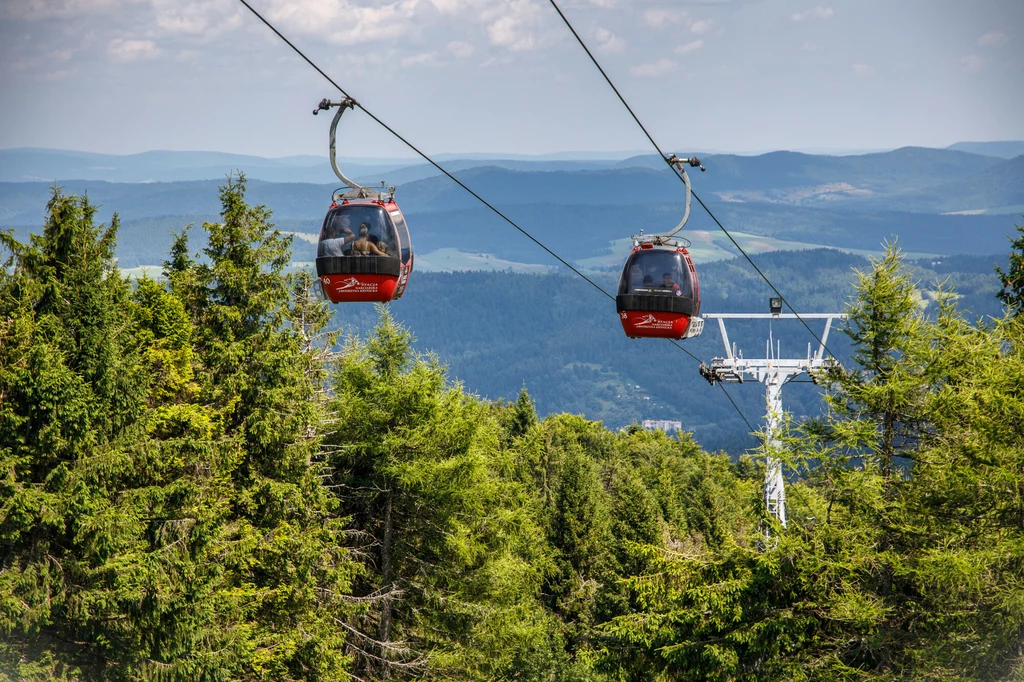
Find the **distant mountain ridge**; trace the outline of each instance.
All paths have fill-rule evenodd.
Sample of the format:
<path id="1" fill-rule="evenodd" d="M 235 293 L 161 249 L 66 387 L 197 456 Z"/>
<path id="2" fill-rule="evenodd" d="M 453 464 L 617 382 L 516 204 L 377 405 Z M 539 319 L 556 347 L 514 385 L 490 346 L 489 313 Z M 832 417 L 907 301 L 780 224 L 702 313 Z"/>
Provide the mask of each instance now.
<path id="1" fill-rule="evenodd" d="M 846 183 L 874 191 L 892 192 L 901 191 L 909 186 L 921 187 L 945 182 L 998 165 L 1002 159 L 958 151 L 916 147 L 903 147 L 887 152 L 842 156 L 811 155 L 798 152 L 778 151 L 752 157 L 732 155 L 713 155 L 702 158 L 709 172 L 696 174 L 701 184 L 712 191 L 757 189 L 770 190 L 839 183 Z M 657 155 L 646 155 L 625 160 L 616 165 L 621 168 L 637 167 L 661 169 L 666 165 Z"/>
<path id="2" fill-rule="evenodd" d="M 979 172 L 948 182 L 898 193 L 877 204 L 889 205 L 897 201 L 908 212 L 936 212 L 946 213 L 969 212 L 1024 214 L 1024 154 L 991 166 Z M 859 209 L 868 210 L 874 207 L 875 202 L 869 201 Z"/>
<path id="3" fill-rule="evenodd" d="M 946 148 L 951 150 L 991 156 L 1008 159 L 1024 155 L 1024 141 L 993 141 L 989 142 L 958 142 Z"/>
<path id="4" fill-rule="evenodd" d="M 229 172 L 243 168 L 251 178 L 275 182 L 330 183 L 336 181 L 325 156 L 303 155 L 276 158 L 208 151 L 154 151 L 125 155 L 36 148 L 0 149 L 0 182 L 103 180 L 111 182 L 164 182 L 221 179 Z M 945 150 L 907 147 L 886 152 L 834 155 L 779 151 L 751 155 L 704 152 L 702 158 L 715 158 L 719 173 L 752 174 L 766 178 L 781 159 L 790 166 L 802 164 L 810 174 L 831 169 L 835 173 L 870 164 L 874 160 L 894 161 L 911 151 L 918 154 L 955 152 L 994 159 L 1006 159 L 1024 154 L 1024 142 L 958 142 Z M 635 167 L 663 170 L 665 165 L 658 155 L 638 153 L 567 152 L 540 155 L 506 154 L 438 154 L 434 157 L 452 171 L 488 166 L 527 171 L 588 170 Z M 404 183 L 439 175 L 436 169 L 416 158 L 359 159 L 340 160 L 347 175 L 367 184 L 386 180 L 389 184 Z M 974 164 L 966 157 L 950 156 L 954 165 Z"/>
<path id="5" fill-rule="evenodd" d="M 49 149 L 20 148 L 0 150 L 0 182 L 91 180 L 114 182 L 167 182 L 222 179 L 230 172 L 243 169 L 253 177 L 274 182 L 309 182 L 328 183 L 337 180 L 330 168 L 327 158 L 308 155 L 272 158 L 216 152 L 194 151 L 152 151 L 128 155 L 116 155 Z M 348 164 L 347 169 L 354 174 L 378 174 L 406 166 L 408 161 L 395 164 Z"/>
<path id="6" fill-rule="evenodd" d="M 872 251 L 884 240 L 897 236 L 906 251 L 925 254 L 996 253 L 1006 248 L 1006 235 L 1013 231 L 1014 218 L 1007 215 L 942 215 L 935 213 L 910 213 L 883 208 L 851 210 L 839 202 L 815 207 L 769 202 L 723 202 L 711 194 L 705 199 L 716 215 L 731 231 L 814 245 Z M 557 187 L 542 198 L 519 186 L 508 186 L 520 173 L 483 169 L 469 184 L 487 189 L 483 196 L 505 189 L 498 197 L 490 197 L 502 211 L 569 260 L 599 257 L 617 260 L 610 244 L 644 228 L 648 232 L 665 231 L 675 225 L 682 212 L 679 187 L 665 182 L 665 191 L 675 193 L 676 201 L 651 201 L 645 194 L 634 195 L 635 203 L 601 204 L 602 196 L 588 196 L 576 188 L 578 201 L 555 203 Z M 98 219 L 106 221 L 115 209 L 122 217 L 118 254 L 126 268 L 163 262 L 170 242 L 170 231 L 181 231 L 187 224 L 218 220 L 217 180 L 176 183 L 135 184 L 76 181 L 62 183 L 67 193 L 85 193 L 100 209 Z M 554 265 L 551 259 L 493 213 L 454 194 L 435 195 L 424 180 L 401 189 L 398 196 L 409 221 L 418 254 L 452 248 L 524 264 Z M 330 200 L 331 185 L 273 183 L 251 180 L 247 197 L 253 204 L 263 203 L 274 211 L 274 222 L 286 231 L 316 234 Z M 40 230 L 51 183 L 0 183 L 0 228 L 13 227 L 20 233 Z M 735 253 L 703 210 L 695 210 L 687 231 L 704 231 L 722 237 L 724 250 Z M 312 261 L 313 245 L 296 242 L 296 260 Z M 655 172 L 635 169 L 628 175 L 639 183 Z M 602 180 L 614 187 L 614 175 Z"/>
<path id="7" fill-rule="evenodd" d="M 994 253 L 1006 248 L 1006 237 L 1024 209 L 1024 156 L 1008 160 L 961 151 L 908 147 L 885 152 L 851 156 L 825 156 L 779 151 L 758 156 L 714 155 L 704 157 L 708 172 L 690 171 L 695 191 L 729 229 L 748 238 L 769 237 L 754 249 L 771 250 L 774 242 L 789 242 L 788 248 L 822 246 L 873 252 L 883 240 L 897 236 L 906 250 L 920 254 Z M 242 169 L 250 179 L 248 200 L 271 207 L 275 222 L 285 231 L 315 235 L 338 182 L 323 170 L 324 160 L 311 157 L 276 159 L 191 152 L 153 152 L 125 157 L 32 150 L 0 151 L 0 173 L 17 174 L 17 164 L 46 163 L 50 169 L 99 167 L 103 163 L 120 163 L 117 172 L 130 174 L 141 168 L 163 168 L 169 175 L 186 174 L 215 161 L 226 165 L 213 179 L 147 183 L 57 178 L 67 193 L 87 193 L 106 221 L 115 209 L 122 217 L 120 258 L 126 268 L 162 262 L 171 234 L 189 223 L 216 219 L 219 209 L 217 187 L 230 170 Z M 569 260 L 590 259 L 596 269 L 620 260 L 629 234 L 664 232 L 679 222 L 684 192 L 677 178 L 655 154 L 620 160 L 450 160 L 444 164 L 466 184 Z M 346 171 L 376 173 L 365 181 L 385 179 L 398 185 L 397 197 L 409 219 L 419 254 L 446 250 L 529 266 L 551 266 L 551 259 L 446 177 L 434 175 L 424 166 L 348 166 Z M 39 229 L 54 179 L 30 182 L 0 182 L 0 227 L 13 227 L 20 233 Z M 704 211 L 695 209 L 687 229 L 707 233 L 694 244 L 709 258 L 736 251 L 707 237 L 722 234 Z M 286 177 L 311 170 L 316 163 L 317 182 L 284 182 L 260 179 L 264 172 Z M 313 245 L 296 244 L 296 260 L 312 260 Z"/>

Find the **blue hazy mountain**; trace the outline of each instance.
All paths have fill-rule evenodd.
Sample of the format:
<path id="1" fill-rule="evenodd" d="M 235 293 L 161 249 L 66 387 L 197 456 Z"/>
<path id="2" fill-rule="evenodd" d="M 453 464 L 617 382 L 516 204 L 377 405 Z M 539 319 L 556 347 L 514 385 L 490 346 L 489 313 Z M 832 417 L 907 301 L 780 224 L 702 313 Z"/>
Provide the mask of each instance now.
<path id="1" fill-rule="evenodd" d="M 708 169 L 707 173 L 697 173 L 701 186 L 710 191 L 730 191 L 742 190 L 765 191 L 847 184 L 856 189 L 876 193 L 890 193 L 948 182 L 985 170 L 1000 163 L 1000 159 L 966 152 L 915 147 L 904 147 L 891 151 L 859 155 L 831 156 L 782 151 L 753 156 L 713 155 L 701 158 Z M 656 154 L 625 159 L 617 164 L 620 168 L 641 167 L 661 170 L 666 166 Z"/>
<path id="2" fill-rule="evenodd" d="M 1024 140 L 1016 141 L 967 142 L 959 142 L 949 146 L 947 149 L 1008 159 L 1024 155 Z"/>
<path id="3" fill-rule="evenodd" d="M 1024 157 L 1009 160 L 952 150 L 904 148 L 888 152 L 841 157 L 778 152 L 756 156 L 716 155 L 705 157 L 708 173 L 691 172 L 696 192 L 731 231 L 799 243 L 855 250 L 877 250 L 881 242 L 897 236 L 907 251 L 932 254 L 981 254 L 1002 252 L 1024 203 Z M 674 227 L 682 212 L 683 187 L 657 157 L 643 156 L 617 161 L 604 159 L 508 160 L 501 161 L 453 160 L 444 162 L 464 182 L 565 257 L 573 260 L 608 255 L 611 243 L 643 229 L 650 234 Z M 0 168 L 6 176 L 25 175 L 32 164 L 49 164 L 50 170 L 85 168 L 113 162 L 121 174 L 162 169 L 171 174 L 205 168 L 217 160 L 226 172 L 239 167 L 250 177 L 249 200 L 269 206 L 282 230 L 315 234 L 338 181 L 278 183 L 259 179 L 262 170 L 284 173 L 315 168 L 322 174 L 326 161 L 313 156 L 273 159 L 195 152 L 153 152 L 125 157 L 39 150 L 0 151 Z M 451 248 L 514 262 L 553 265 L 553 260 L 447 178 L 421 166 L 365 166 L 361 170 L 378 173 L 387 179 L 414 178 L 398 183 L 398 198 L 408 216 L 419 253 Z M 213 179 L 148 183 L 61 179 L 65 191 L 88 194 L 106 221 L 115 209 L 122 217 L 120 258 L 126 267 L 162 262 L 173 232 L 189 223 L 215 219 L 219 210 L 217 186 L 223 181 L 223 173 Z M 0 182 L 0 224 L 26 233 L 41 226 L 53 182 Z M 721 234 L 707 214 L 696 206 L 688 228 Z M 307 242 L 296 242 L 297 259 L 311 260 L 313 246 Z"/>
<path id="4" fill-rule="evenodd" d="M 891 152 L 853 157 L 820 157 L 786 152 L 752 157 L 720 157 L 707 173 L 693 172 L 694 188 L 730 230 L 789 241 L 851 249 L 876 250 L 882 241 L 896 236 L 909 251 L 937 254 L 1001 252 L 1024 199 L 1024 158 L 1004 160 L 952 151 L 906 148 Z M 605 255 L 611 242 L 644 229 L 649 233 L 671 229 L 682 214 L 682 183 L 666 168 L 632 167 L 541 171 L 486 166 L 453 171 L 464 182 L 569 259 Z M 221 179 L 165 183 L 115 183 L 85 180 L 61 181 L 66 191 L 88 194 L 106 220 L 115 208 L 122 215 L 121 256 L 126 266 L 161 262 L 172 231 L 189 223 L 215 219 L 219 208 L 216 189 Z M 413 227 L 416 246 L 423 253 L 445 248 L 488 254 L 513 262 L 551 264 L 551 258 L 445 177 L 434 176 L 400 184 L 397 196 Z M 271 207 L 278 225 L 290 231 L 316 233 L 336 183 L 277 183 L 252 179 L 248 199 Z M 41 225 L 52 182 L 0 183 L 0 225 L 29 231 Z M 717 232 L 717 226 L 698 208 L 688 227 Z M 953 212 L 982 214 L 942 215 Z"/>
<path id="5" fill-rule="evenodd" d="M 881 206 L 900 204 L 906 211 L 951 212 L 973 212 L 1002 213 L 1019 215 L 1024 213 L 1024 155 L 1005 161 L 1001 161 L 980 172 L 969 175 L 957 180 L 898 193 L 888 197 L 863 202 L 858 210 L 871 210 Z"/>
<path id="6" fill-rule="evenodd" d="M 243 168 L 252 178 L 275 182 L 331 183 L 336 180 L 326 156 L 304 155 L 274 158 L 205 151 L 153 151 L 128 155 L 117 155 L 75 151 L 32 148 L 0 149 L 0 182 L 95 180 L 114 182 L 163 182 L 220 179 L 230 172 Z M 464 155 L 440 154 L 435 158 L 451 170 L 462 170 L 483 165 L 493 165 L 520 170 L 579 170 L 611 167 L 627 154 L 612 154 L 579 152 L 531 156 L 523 155 Z M 339 160 L 345 173 L 361 182 L 375 183 L 385 179 L 389 184 L 404 183 L 441 174 L 438 170 L 417 157 L 404 158 L 364 158 Z"/>
<path id="7" fill-rule="evenodd" d="M 393 315 L 415 333 L 417 350 L 434 353 L 469 390 L 491 398 L 514 399 L 524 381 L 540 412 L 579 412 L 614 429 L 644 418 L 680 419 L 705 447 L 738 453 L 756 443 L 721 390 L 708 385 L 698 374 L 698 362 L 660 339 L 630 340 L 623 335 L 612 301 L 578 277 L 473 272 L 414 274 L 405 297 L 388 305 Z M 758 265 L 800 312 L 842 312 L 853 291 L 854 270 L 869 267 L 865 258 L 829 250 L 761 254 Z M 917 262 L 914 277 L 924 293 L 933 291 L 937 281 L 947 278 L 960 294 L 957 305 L 977 315 L 1002 315 L 994 266 L 1006 266 L 1006 256 L 979 256 Z M 700 268 L 703 313 L 765 312 L 771 291 L 744 261 L 710 263 Z M 795 320 L 728 321 L 728 334 L 747 357 L 763 357 L 769 330 L 788 356 L 802 357 L 816 340 Z M 784 405 L 797 419 L 821 414 L 820 393 L 811 383 L 791 383 L 784 390 Z M 763 385 L 751 382 L 727 388 L 756 429 L 765 412 Z M 374 325 L 376 313 L 371 305 L 352 304 L 337 307 L 332 324 L 365 333 Z M 709 324 L 701 337 L 681 342 L 701 361 L 724 354 L 717 324 Z M 842 358 L 848 351 L 848 340 L 837 323 L 829 338 L 828 347 Z M 604 289 L 614 291 L 617 273 L 602 273 L 593 277 Z M 810 320 L 816 334 L 823 332 L 823 322 Z"/>
<path id="8" fill-rule="evenodd" d="M 441 162 L 445 169 L 455 174 L 471 169 L 483 167 L 492 167 L 516 171 L 534 171 L 538 172 L 573 171 L 611 169 L 617 166 L 618 160 L 531 160 L 509 159 L 452 159 Z M 412 182 L 434 177 L 444 177 L 434 166 L 426 163 L 419 163 L 392 170 L 371 172 L 359 171 L 350 175 L 355 180 L 363 184 L 376 185 L 383 180 L 389 185 L 405 185 Z M 349 174 L 349 168 L 342 166 L 343 173 Z"/>
<path id="9" fill-rule="evenodd" d="M 165 182 L 212 179 L 223 179 L 228 173 L 242 169 L 255 178 L 276 182 L 309 182 L 328 183 L 335 179 L 326 157 L 300 156 L 273 158 L 213 152 L 152 151 L 130 155 L 116 155 L 60 150 L 23 148 L 0 150 L 0 182 L 95 180 L 114 182 Z M 348 164 L 349 173 L 376 175 L 408 165 L 408 160 L 391 163 L 372 163 Z"/>
<path id="10" fill-rule="evenodd" d="M 873 191 L 891 191 L 895 189 L 939 184 L 984 169 L 997 160 L 993 156 L 952 150 L 906 148 L 880 153 L 840 156 L 779 152 L 748 156 L 716 153 L 702 157 L 713 172 L 702 177 L 709 190 L 769 190 L 836 183 L 847 183 Z M 213 152 L 154 151 L 129 155 L 116 155 L 49 149 L 0 149 L 0 182 L 91 180 L 115 182 L 161 182 L 221 179 L 229 172 L 242 169 L 252 178 L 274 182 L 332 183 L 336 181 L 325 157 L 309 156 L 270 158 Z M 635 155 L 627 158 L 580 153 L 528 157 L 521 155 L 438 155 L 438 159 L 453 173 L 486 166 L 526 172 L 599 170 L 617 168 L 647 168 L 665 172 L 665 163 L 655 155 Z M 347 175 L 367 183 L 403 184 L 440 175 L 438 170 L 420 159 L 344 159 L 340 162 Z"/>

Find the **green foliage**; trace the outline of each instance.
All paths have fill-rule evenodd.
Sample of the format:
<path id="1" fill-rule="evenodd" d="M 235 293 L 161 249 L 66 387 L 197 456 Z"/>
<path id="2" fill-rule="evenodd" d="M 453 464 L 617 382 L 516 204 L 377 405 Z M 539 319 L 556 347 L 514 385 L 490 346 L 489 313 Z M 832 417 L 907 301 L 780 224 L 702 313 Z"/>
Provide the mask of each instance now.
<path id="1" fill-rule="evenodd" d="M 512 416 L 508 427 L 509 435 L 514 438 L 525 436 L 538 422 L 535 406 L 524 385 L 519 394 L 516 401 L 513 406 Z"/>
<path id="2" fill-rule="evenodd" d="M 596 463 L 579 450 L 573 448 L 568 451 L 563 464 L 559 487 L 555 500 L 554 516 L 552 520 L 552 542 L 572 569 L 585 579 L 593 570 L 610 538 L 608 503 L 598 475 Z"/>
<path id="3" fill-rule="evenodd" d="M 908 540 L 913 548 L 913 560 L 908 567 L 909 578 L 920 597 L 914 614 L 927 614 L 925 623 L 908 643 L 907 657 L 916 665 L 927 670 L 948 670 L 962 676 L 983 679 L 1019 679 L 1024 673 L 1024 583 L 1024 423 L 1019 389 L 1024 378 L 1024 328 L 1018 315 L 998 322 L 989 330 L 970 326 L 947 307 L 934 328 L 941 352 L 937 363 L 943 376 L 942 386 L 930 396 L 930 410 L 937 435 L 921 448 L 915 470 L 913 495 L 908 496 Z"/>
<path id="4" fill-rule="evenodd" d="M 285 274 L 290 241 L 271 226 L 267 209 L 246 204 L 244 176 L 221 187 L 222 221 L 206 224 L 202 256 L 190 252 L 188 227 L 175 237 L 161 283 L 144 277 L 132 289 L 114 267 L 117 220 L 104 229 L 87 200 L 54 190 L 43 232 L 25 244 L 1 233 L 0 304 L 0 679 L 237 680 L 425 679 L 546 681 L 1024 679 L 1024 327 L 1018 314 L 980 326 L 967 323 L 951 289 L 938 285 L 930 311 L 894 245 L 857 277 L 856 295 L 849 305 L 850 362 L 824 370 L 825 410 L 816 420 L 787 419 L 789 529 L 776 529 L 777 545 L 763 546 L 762 467 L 754 460 L 707 454 L 684 432 L 673 438 L 632 425 L 618 434 L 580 416 L 559 414 L 541 420 L 524 385 L 515 403 L 489 402 L 466 393 L 433 358 L 415 354 L 411 335 L 380 305 L 374 332 L 337 350 L 329 307 L 312 296 L 313 274 Z M 545 356 L 553 370 L 543 391 L 576 390 L 575 377 L 596 381 L 598 369 Z M 664 365 L 632 350 L 640 375 L 664 377 Z M 568 295 L 559 314 L 570 317 L 580 309 Z M 825 262 L 808 279 L 839 275 Z"/>
<path id="5" fill-rule="evenodd" d="M 96 675 L 107 669 L 106 655 L 138 657 L 133 645 L 138 632 L 115 617 L 129 600 L 116 567 L 125 552 L 133 551 L 137 508 L 120 509 L 110 488 L 117 488 L 132 465 L 130 452 L 137 437 L 148 383 L 134 338 L 130 291 L 117 274 L 113 257 L 116 221 L 107 229 L 93 225 L 95 210 L 84 197 L 65 197 L 54 187 L 43 232 L 26 246 L 5 235 L 2 244 L 10 254 L 0 278 L 0 461 L 4 476 L 0 489 L 0 629 L 3 633 L 0 655 L 6 669 L 16 661 L 26 661 L 21 673 L 30 677 Z"/>
<path id="6" fill-rule="evenodd" d="M 511 676 L 519 666 L 541 670 L 535 661 L 551 655 L 545 639 L 547 618 L 536 600 L 545 549 L 519 485 L 501 475 L 510 466 L 501 449 L 497 423 L 481 404 L 446 382 L 444 371 L 433 361 L 411 355 L 409 334 L 391 320 L 386 308 L 379 307 L 380 322 L 366 345 L 351 341 L 340 362 L 331 409 L 336 424 L 329 440 L 332 450 L 333 484 L 345 513 L 351 515 L 350 544 L 364 569 L 354 589 L 364 611 L 345 626 L 350 650 L 356 654 L 356 675 L 407 678 L 431 674 L 447 678 L 479 679 Z"/>
<path id="7" fill-rule="evenodd" d="M 0 281 L 0 455 L 4 476 L 0 485 L 0 669 L 18 679 L 332 679 L 344 676 L 346 658 L 334 620 L 345 611 L 343 599 L 355 566 L 340 547 L 341 518 L 311 463 L 318 449 L 318 414 L 301 334 L 288 322 L 288 289 L 279 265 L 287 260 L 287 244 L 268 228 L 265 210 L 245 207 L 243 178 L 224 186 L 224 224 L 207 226 L 213 236 L 206 264 L 197 265 L 182 247 L 172 256 L 170 292 L 151 280 L 142 280 L 134 292 L 118 277 L 113 258 L 116 223 L 106 230 L 93 226 L 94 208 L 84 199 L 54 193 L 43 234 L 25 246 L 5 235 L 3 244 L 10 253 Z"/>
<path id="8" fill-rule="evenodd" d="M 895 244 L 888 244 L 884 256 L 874 261 L 869 272 L 859 274 L 856 298 L 847 309 L 847 332 L 853 343 L 852 363 L 855 369 L 847 372 L 838 364 L 832 365 L 823 377 L 827 389 L 826 406 L 830 413 L 820 429 L 846 457 L 860 455 L 864 462 L 878 469 L 890 488 L 898 457 L 915 446 L 927 427 L 926 395 L 930 387 L 929 338 L 926 321 L 918 301 L 914 283 L 902 264 L 901 254 Z"/>
<path id="9" fill-rule="evenodd" d="M 996 295 L 1013 314 L 1018 315 L 1024 310 L 1024 226 L 1016 225 L 1018 236 L 1011 240 L 1011 249 L 1010 260 L 1006 271 L 997 266 L 996 271 L 1003 289 Z"/>
<path id="10" fill-rule="evenodd" d="M 803 481 L 789 485 L 790 525 L 775 547 L 757 552 L 756 500 L 717 542 L 671 550 L 650 546 L 651 570 L 628 581 L 639 608 L 610 621 L 606 630 L 637 647 L 649 669 L 673 678 L 699 680 L 888 679 L 1018 679 L 1024 674 L 1022 552 L 1024 546 L 1022 402 L 1009 396 L 1021 380 L 1020 327 L 1015 317 L 987 329 L 968 325 L 954 306 L 952 294 L 939 291 L 939 317 L 930 323 L 921 315 L 897 251 L 892 247 L 860 279 L 857 298 L 851 303 L 849 330 L 858 364 L 845 371 L 834 366 L 822 377 L 829 383 L 828 413 L 788 441 L 802 459 Z M 712 529 L 703 531 L 705 542 L 717 535 Z"/>
<path id="11" fill-rule="evenodd" d="M 240 613 L 236 627 L 247 648 L 238 675 L 326 679 L 343 675 L 345 662 L 335 621 L 345 612 L 343 599 L 356 566 L 346 561 L 340 541 L 342 527 L 335 500 L 321 484 L 317 459 L 322 409 L 315 400 L 322 381 L 323 356 L 312 341 L 325 317 L 307 298 L 298 298 L 292 311 L 289 281 L 282 271 L 289 258 L 289 240 L 272 228 L 266 207 L 245 204 L 245 177 L 229 178 L 221 190 L 222 222 L 203 224 L 209 238 L 203 262 L 196 262 L 187 255 L 187 231 L 179 235 L 166 269 L 172 292 L 182 303 L 194 329 L 197 395 L 190 417 L 178 412 L 156 426 L 178 436 L 177 428 L 203 426 L 209 439 L 207 467 L 216 481 L 220 513 L 214 524 L 224 570 L 221 586 Z M 189 436 L 181 445 L 194 448 L 194 435 Z"/>

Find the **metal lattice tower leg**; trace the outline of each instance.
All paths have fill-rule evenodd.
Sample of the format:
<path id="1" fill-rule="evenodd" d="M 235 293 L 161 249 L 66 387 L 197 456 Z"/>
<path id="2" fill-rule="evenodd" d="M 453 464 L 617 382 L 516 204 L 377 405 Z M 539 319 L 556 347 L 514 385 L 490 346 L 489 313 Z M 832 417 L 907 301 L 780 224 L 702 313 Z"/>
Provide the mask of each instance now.
<path id="1" fill-rule="evenodd" d="M 787 528 L 787 514 L 785 496 L 785 482 L 782 470 L 782 462 L 776 455 L 782 448 L 780 436 L 783 413 L 781 396 L 782 386 L 793 377 L 822 368 L 832 361 L 825 359 L 826 343 L 833 320 L 846 318 L 842 313 L 802 314 L 799 319 L 824 319 L 825 326 L 817 351 L 813 352 L 809 343 L 805 357 L 781 357 L 781 342 L 776 346 L 770 329 L 765 358 L 746 358 L 730 343 L 725 324 L 725 319 L 761 319 L 774 320 L 797 319 L 796 314 L 781 313 L 781 302 L 772 302 L 770 314 L 704 314 L 704 319 L 717 319 L 726 356 L 714 358 L 709 367 L 702 363 L 701 374 L 710 382 L 743 382 L 746 377 L 765 384 L 767 409 L 766 418 L 766 465 L 763 500 L 768 514 L 777 520 L 781 528 Z M 766 546 L 770 546 L 771 530 L 765 527 Z"/>
<path id="2" fill-rule="evenodd" d="M 768 454 L 766 461 L 766 470 L 764 488 L 764 501 L 767 511 L 778 520 L 784 529 L 787 525 L 784 480 L 782 473 L 782 463 L 778 458 Z M 782 446 L 779 439 L 780 421 L 782 417 L 782 404 L 781 399 L 782 377 L 777 373 L 772 373 L 766 380 L 766 390 L 767 410 L 766 419 L 767 425 L 766 446 L 769 453 L 778 451 Z"/>

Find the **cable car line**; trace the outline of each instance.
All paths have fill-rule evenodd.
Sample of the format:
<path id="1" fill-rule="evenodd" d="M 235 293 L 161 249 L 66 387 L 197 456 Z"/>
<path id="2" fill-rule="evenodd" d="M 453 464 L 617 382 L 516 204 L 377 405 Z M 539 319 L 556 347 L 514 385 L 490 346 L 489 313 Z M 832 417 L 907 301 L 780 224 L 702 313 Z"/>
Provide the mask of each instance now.
<path id="1" fill-rule="evenodd" d="M 597 60 L 561 9 L 555 0 L 548 0 L 604 79 L 663 160 L 672 168 L 674 174 L 682 181 L 683 177 L 674 163 L 674 157 L 665 154 Z M 721 230 L 761 277 L 797 318 L 807 330 L 824 348 L 831 355 L 835 357 L 834 353 L 828 348 L 795 309 L 742 248 L 729 232 L 697 194 L 692 192 L 693 196 Z"/>
<path id="2" fill-rule="evenodd" d="M 374 121 L 399 140 L 436 169 L 455 183 L 562 264 L 610 298 L 615 298 L 587 276 L 546 246 L 514 221 L 465 184 L 362 105 L 321 69 L 245 0 L 238 0 L 332 85 L 347 98 L 352 100 L 352 106 L 358 107 Z"/>
<path id="3" fill-rule="evenodd" d="M 353 97 L 265 18 L 246 0 L 239 0 L 248 10 L 294 51 L 301 58 L 351 102 L 349 106 L 359 108 L 378 124 L 428 163 L 542 249 L 611 300 L 616 298 L 585 274 L 572 265 L 540 241 L 497 208 L 469 187 L 403 136 L 367 109 Z M 751 432 L 756 431 L 730 395 L 723 384 L 718 384 L 729 401 Z M 674 340 L 670 339 L 674 345 L 698 363 L 704 364 L 698 357 Z"/>
<path id="4" fill-rule="evenodd" d="M 747 419 L 729 393 L 725 389 L 724 383 L 720 382 L 718 385 L 722 388 L 723 392 L 747 426 L 750 432 L 752 433 L 756 431 Z"/>
<path id="5" fill-rule="evenodd" d="M 554 0 L 549 0 L 551 5 L 559 15 L 567 27 L 611 88 L 650 142 L 659 154 L 661 158 L 671 165 L 666 154 L 665 154 L 615 85 L 596 59 L 580 36 Z"/>

